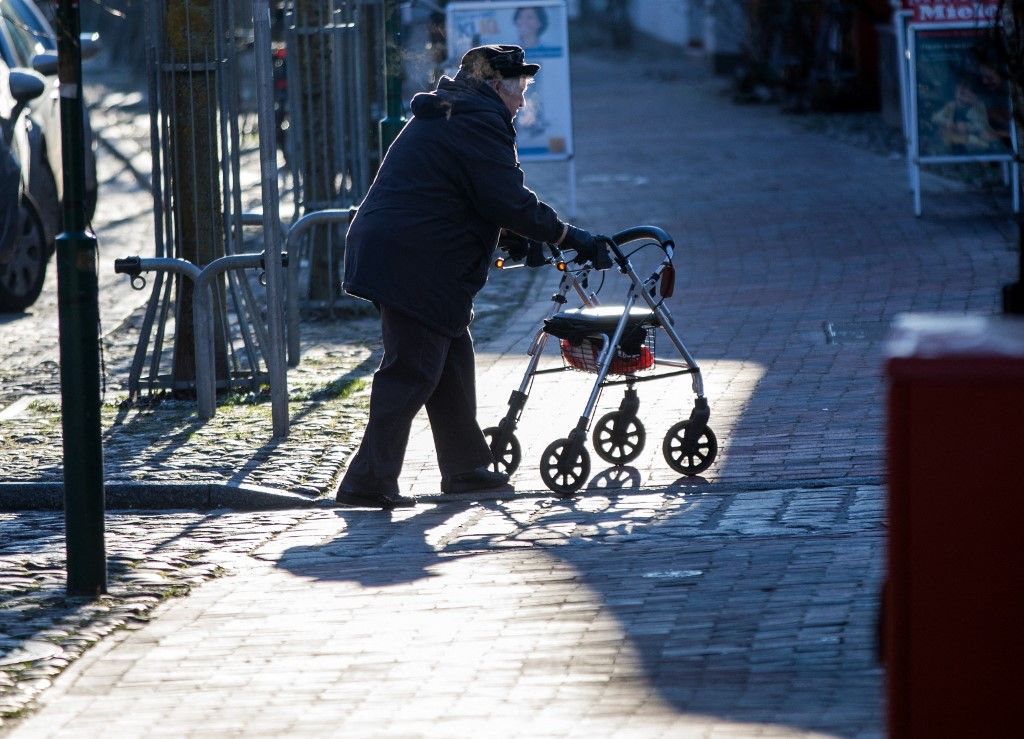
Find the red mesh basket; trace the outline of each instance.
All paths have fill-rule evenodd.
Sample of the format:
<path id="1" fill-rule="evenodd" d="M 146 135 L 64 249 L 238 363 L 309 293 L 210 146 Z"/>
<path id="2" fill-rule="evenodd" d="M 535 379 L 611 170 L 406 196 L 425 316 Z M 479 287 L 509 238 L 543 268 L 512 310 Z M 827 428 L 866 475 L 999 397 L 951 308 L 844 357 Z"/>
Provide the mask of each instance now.
<path id="1" fill-rule="evenodd" d="M 609 375 L 626 375 L 653 369 L 655 364 L 654 339 L 656 328 L 650 327 L 645 330 L 644 342 L 639 346 L 639 353 L 631 354 L 624 352 L 621 346 L 617 348 L 609 369 Z M 582 372 L 597 373 L 599 368 L 598 364 L 601 348 L 601 340 L 588 338 L 575 343 L 567 339 L 560 340 L 561 353 L 565 366 Z"/>

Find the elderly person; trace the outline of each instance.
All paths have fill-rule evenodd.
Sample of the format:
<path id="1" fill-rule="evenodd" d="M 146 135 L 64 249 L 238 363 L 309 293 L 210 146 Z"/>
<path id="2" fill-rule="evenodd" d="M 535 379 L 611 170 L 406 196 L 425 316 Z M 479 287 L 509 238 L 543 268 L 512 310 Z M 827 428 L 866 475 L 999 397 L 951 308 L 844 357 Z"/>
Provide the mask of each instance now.
<path id="1" fill-rule="evenodd" d="M 433 92 L 416 94 L 411 103 L 413 117 L 393 143 L 347 234 L 344 291 L 373 302 L 380 310 L 384 355 L 372 383 L 369 417 L 363 440 L 337 490 L 337 502 L 342 505 L 388 508 L 413 506 L 415 499 L 400 495 L 398 481 L 414 416 L 424 406 L 429 419 L 445 494 L 508 486 L 508 475 L 491 470 L 492 456 L 476 418 L 475 357 L 469 329 L 474 297 L 484 285 L 501 228 L 577 251 L 581 257 L 606 259 L 603 245 L 589 233 L 564 222 L 526 186 L 517 156 L 514 116 L 524 102 L 524 92 L 540 65 L 526 63 L 522 47 L 492 44 L 468 50 L 454 79 L 443 77 Z"/>

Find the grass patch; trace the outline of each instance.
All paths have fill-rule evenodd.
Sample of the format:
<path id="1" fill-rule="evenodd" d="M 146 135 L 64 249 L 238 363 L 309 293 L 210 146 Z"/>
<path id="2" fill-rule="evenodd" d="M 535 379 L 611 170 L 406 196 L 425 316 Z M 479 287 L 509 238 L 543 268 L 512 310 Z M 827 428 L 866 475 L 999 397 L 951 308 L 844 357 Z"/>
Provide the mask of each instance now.
<path id="1" fill-rule="evenodd" d="M 307 402 L 321 402 L 331 400 L 347 398 L 365 388 L 368 380 L 361 378 L 340 378 L 320 387 L 312 387 L 294 390 L 290 395 L 290 401 Z"/>
<path id="2" fill-rule="evenodd" d="M 226 407 L 229 406 L 241 406 L 256 405 L 270 401 L 271 397 L 270 386 L 266 384 L 262 384 L 256 389 L 243 389 L 227 391 L 217 395 L 217 405 Z"/>
<path id="3" fill-rule="evenodd" d="M 167 600 L 171 598 L 175 598 L 187 596 L 191 591 L 192 587 L 188 584 L 177 584 L 169 586 L 164 586 L 161 593 L 162 600 Z M 147 610 L 146 616 L 150 615 Z"/>
<path id="4" fill-rule="evenodd" d="M 27 407 L 31 412 L 43 414 L 56 413 L 61 413 L 61 402 L 44 398 L 32 400 Z"/>
<path id="5" fill-rule="evenodd" d="M 339 378 L 324 385 L 294 386 L 289 389 L 289 402 L 320 402 L 337 399 L 344 399 L 362 390 L 367 384 L 366 378 Z M 254 406 L 269 403 L 271 399 L 271 390 L 269 385 L 261 385 L 257 390 L 241 389 L 218 393 L 216 401 L 218 409 L 236 406 Z M 169 393 L 162 392 L 132 401 L 125 399 L 109 404 L 119 409 L 132 409 L 139 410 L 154 409 L 162 405 L 174 406 L 182 399 L 176 398 Z M 60 406 L 49 401 L 33 401 L 33 410 L 60 410 Z M 184 403 L 195 404 L 194 398 L 184 399 Z M 35 408 L 36 403 L 41 407 Z"/>

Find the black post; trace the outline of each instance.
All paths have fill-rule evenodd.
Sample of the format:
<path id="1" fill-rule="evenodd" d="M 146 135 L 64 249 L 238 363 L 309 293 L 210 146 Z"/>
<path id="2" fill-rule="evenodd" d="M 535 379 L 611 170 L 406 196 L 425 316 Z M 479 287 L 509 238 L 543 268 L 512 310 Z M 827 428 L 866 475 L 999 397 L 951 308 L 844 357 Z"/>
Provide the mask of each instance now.
<path id="1" fill-rule="evenodd" d="M 62 150 L 64 232 L 57 237 L 57 255 L 66 542 L 68 595 L 94 597 L 107 591 L 104 532 L 104 498 L 100 411 L 100 387 L 97 243 L 94 235 L 86 229 L 84 199 L 85 148 L 83 118 L 79 0 L 60 0 L 57 14 Z"/>

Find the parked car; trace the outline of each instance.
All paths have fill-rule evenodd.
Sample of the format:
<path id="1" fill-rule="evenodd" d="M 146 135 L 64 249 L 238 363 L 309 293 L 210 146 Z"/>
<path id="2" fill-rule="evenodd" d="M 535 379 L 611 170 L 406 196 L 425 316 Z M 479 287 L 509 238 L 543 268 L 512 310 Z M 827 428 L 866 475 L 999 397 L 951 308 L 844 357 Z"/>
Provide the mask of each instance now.
<path id="1" fill-rule="evenodd" d="M 10 68 L 24 68 L 33 69 L 47 77 L 49 84 L 47 93 L 31 103 L 31 119 L 40 129 L 34 136 L 41 136 L 47 165 L 38 167 L 37 176 L 43 178 L 46 168 L 52 176 L 48 182 L 32 182 L 33 190 L 44 187 L 55 187 L 60 200 L 63 195 L 59 81 L 57 77 L 58 64 L 56 36 L 46 16 L 32 0 L 0 0 L 0 55 Z M 85 203 L 87 220 L 91 220 L 95 211 L 98 190 L 93 136 L 88 114 L 83 121 L 85 133 Z M 80 46 L 83 60 L 93 56 L 99 51 L 98 35 L 82 33 Z M 62 227 L 59 211 L 55 218 L 44 213 L 44 224 L 51 242 Z"/>
<path id="2" fill-rule="evenodd" d="M 29 102 L 42 96 L 46 88 L 45 79 L 37 73 L 23 69 L 10 69 L 0 60 L 0 311 L 21 311 L 33 304 L 42 289 L 47 263 L 52 252 L 46 236 L 40 211 L 29 189 L 33 156 L 25 112 Z M 48 207 L 56 208 L 58 204 L 54 193 Z"/>
<path id="3" fill-rule="evenodd" d="M 54 250 L 56 236 L 63 230 L 61 204 L 63 187 L 59 82 L 57 78 L 57 41 L 49 22 L 32 0 L 0 0 L 0 63 L 5 79 L 0 81 L 0 94 L 8 96 L 8 108 L 18 107 L 17 120 L 6 120 L 3 125 L 10 129 L 10 140 L 6 146 L 8 161 L 13 157 L 19 168 L 19 217 L 15 227 L 9 222 L 0 225 L 0 230 L 16 231 L 22 235 L 7 252 L 6 261 L 0 254 L 0 311 L 25 310 L 39 295 L 48 261 Z M 87 114 L 83 122 L 86 136 L 85 159 L 85 216 L 90 220 L 94 214 L 97 198 L 96 167 L 91 129 Z M 12 101 L 13 86 L 25 84 L 27 70 L 33 70 L 45 80 L 43 94 L 21 101 Z M 89 34 L 82 34 L 83 58 L 98 50 L 97 40 Z M 40 251 L 35 248 L 37 226 L 41 226 L 44 248 Z M 9 111 L 0 103 L 0 115 L 6 119 Z M 0 206 L 0 218 L 7 218 Z M 6 196 L 11 203 L 10 185 Z"/>

